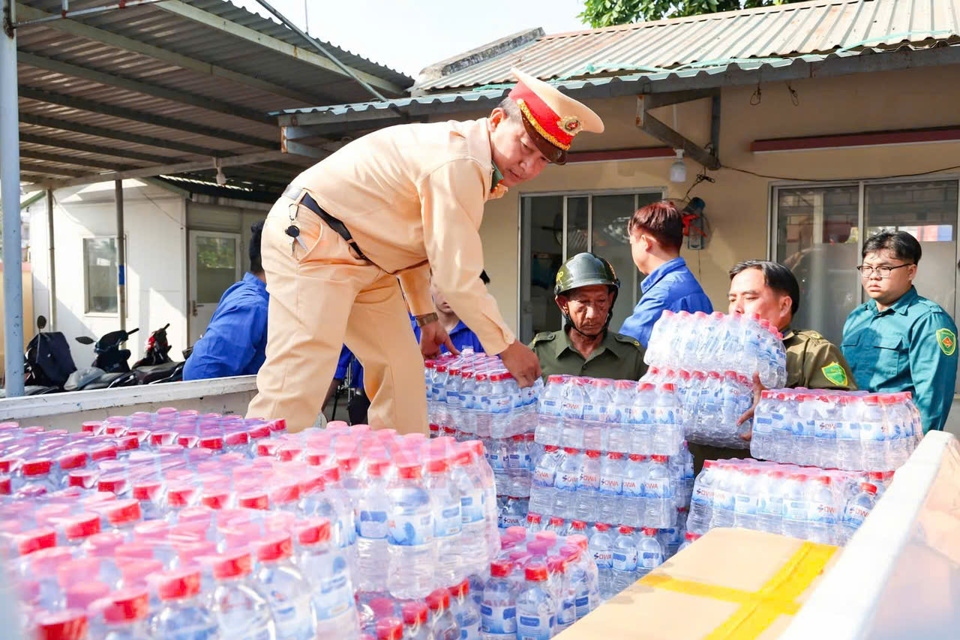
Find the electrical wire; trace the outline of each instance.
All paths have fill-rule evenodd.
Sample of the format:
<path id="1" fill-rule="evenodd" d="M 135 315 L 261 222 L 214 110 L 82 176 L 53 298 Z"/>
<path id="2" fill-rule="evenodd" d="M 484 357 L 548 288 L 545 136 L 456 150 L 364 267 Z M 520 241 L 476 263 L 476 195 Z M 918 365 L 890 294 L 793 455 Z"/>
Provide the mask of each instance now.
<path id="1" fill-rule="evenodd" d="M 766 174 L 728 165 L 721 165 L 721 169 L 725 169 L 762 178 L 778 180 L 810 182 L 848 182 L 856 180 L 876 180 L 919 177 L 949 171 L 960 169 L 960 165 L 955 165 L 919 172 L 870 177 L 857 176 L 853 177 L 835 178 L 828 178 L 785 176 Z M 696 186 L 696 182 L 690 187 Z"/>

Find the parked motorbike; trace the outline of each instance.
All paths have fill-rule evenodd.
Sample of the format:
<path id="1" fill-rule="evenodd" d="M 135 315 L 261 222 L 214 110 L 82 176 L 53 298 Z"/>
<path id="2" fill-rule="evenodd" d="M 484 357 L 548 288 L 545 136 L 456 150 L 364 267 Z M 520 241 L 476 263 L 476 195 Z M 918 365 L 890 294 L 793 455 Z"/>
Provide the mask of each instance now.
<path id="1" fill-rule="evenodd" d="M 137 376 L 131 372 L 128 362 L 131 354 L 130 350 L 120 348 L 139 328 L 130 331 L 120 330 L 109 332 L 96 341 L 86 336 L 76 337 L 77 342 L 88 345 L 93 343 L 96 356 L 92 366 L 80 369 L 71 374 L 63 388 L 68 391 L 85 390 L 133 386 L 138 384 Z"/>
<path id="2" fill-rule="evenodd" d="M 36 321 L 38 331 L 28 344 L 25 353 L 24 373 L 25 395 L 41 395 L 63 391 L 68 377 L 77 369 L 71 355 L 68 343 L 62 332 L 44 332 L 48 320 L 41 314 Z M 0 397 L 6 397 L 5 389 L 0 389 Z"/>
<path id="3" fill-rule="evenodd" d="M 132 371 L 137 377 L 139 384 L 152 384 L 177 381 L 182 380 L 184 362 L 175 362 L 169 356 L 170 347 L 166 331 L 170 327 L 169 323 L 161 328 L 154 331 L 148 339 L 144 357 L 135 363 Z"/>

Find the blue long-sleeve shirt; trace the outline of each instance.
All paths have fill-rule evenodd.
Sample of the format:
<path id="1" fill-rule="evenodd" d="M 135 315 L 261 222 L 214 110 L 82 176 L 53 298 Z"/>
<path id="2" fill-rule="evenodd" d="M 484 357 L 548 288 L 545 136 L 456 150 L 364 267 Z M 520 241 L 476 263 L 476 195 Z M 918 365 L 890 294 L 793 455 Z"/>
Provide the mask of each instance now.
<path id="1" fill-rule="evenodd" d="M 709 314 L 713 312 L 712 304 L 699 283 L 687 266 L 683 258 L 678 257 L 663 264 L 652 271 L 641 283 L 642 296 L 631 315 L 624 322 L 618 333 L 633 337 L 640 342 L 643 347 L 647 347 L 653 326 L 666 309 L 674 312 L 685 311 L 692 313 L 702 311 Z"/>
<path id="2" fill-rule="evenodd" d="M 204 334 L 194 347 L 193 353 L 184 364 L 183 380 L 193 380 L 256 374 L 264 361 L 267 338 L 268 296 L 265 283 L 251 273 L 246 273 L 242 280 L 231 286 L 223 295 Z"/>

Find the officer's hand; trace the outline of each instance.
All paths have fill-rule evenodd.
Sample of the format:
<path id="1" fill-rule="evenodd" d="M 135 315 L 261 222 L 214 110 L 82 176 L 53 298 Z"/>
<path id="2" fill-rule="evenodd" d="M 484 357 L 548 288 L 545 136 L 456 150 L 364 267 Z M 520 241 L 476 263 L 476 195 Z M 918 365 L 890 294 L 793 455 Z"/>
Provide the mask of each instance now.
<path id="1" fill-rule="evenodd" d="M 762 392 L 767 389 L 762 384 L 760 380 L 759 373 L 755 373 L 754 378 L 754 392 L 753 405 L 737 420 L 737 426 L 741 425 L 748 420 L 753 418 L 756 408 L 759 403 Z M 748 441 L 752 438 L 752 427 L 745 432 L 740 434 L 741 439 Z"/>
<path id="2" fill-rule="evenodd" d="M 532 386 L 542 373 L 539 361 L 535 353 L 528 347 L 519 341 L 514 341 L 499 355 L 505 366 L 515 379 L 521 388 Z"/>
<path id="3" fill-rule="evenodd" d="M 440 355 L 440 347 L 445 345 L 450 352 L 455 355 L 459 355 L 459 350 L 453 345 L 448 334 L 439 321 L 435 321 L 421 327 L 420 349 L 424 359 L 433 358 Z"/>

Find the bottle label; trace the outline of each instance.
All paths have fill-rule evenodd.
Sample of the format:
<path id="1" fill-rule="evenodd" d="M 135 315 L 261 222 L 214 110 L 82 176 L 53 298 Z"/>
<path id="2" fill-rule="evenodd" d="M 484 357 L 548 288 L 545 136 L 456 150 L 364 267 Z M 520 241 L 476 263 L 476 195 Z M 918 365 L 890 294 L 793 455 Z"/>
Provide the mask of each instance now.
<path id="1" fill-rule="evenodd" d="M 642 495 L 642 490 L 640 482 L 638 480 L 631 478 L 624 478 L 622 485 L 623 491 L 623 495 L 633 497 L 638 497 Z"/>
<path id="2" fill-rule="evenodd" d="M 599 550 L 594 552 L 594 556 L 595 562 L 598 568 L 612 568 L 612 552 L 609 550 Z"/>
<path id="3" fill-rule="evenodd" d="M 545 398 L 540 401 L 540 413 L 544 415 L 549 415 L 556 416 L 561 414 L 562 406 L 560 402 L 557 399 Z"/>
<path id="4" fill-rule="evenodd" d="M 783 518 L 786 520 L 790 520 L 798 522 L 806 520 L 808 516 L 808 506 L 806 501 L 798 500 L 784 500 L 783 509 Z"/>
<path id="5" fill-rule="evenodd" d="M 460 640 L 481 640 L 480 625 L 479 621 L 478 621 L 471 625 L 469 620 L 464 621 L 459 616 L 457 621 L 460 628 Z"/>
<path id="6" fill-rule="evenodd" d="M 765 435 L 770 435 L 773 431 L 773 418 L 769 416 L 754 416 L 754 434 Z"/>
<path id="7" fill-rule="evenodd" d="M 501 523 L 500 528 L 504 529 L 515 526 L 523 526 L 525 523 L 525 516 L 514 514 L 503 514 L 501 517 Z"/>
<path id="8" fill-rule="evenodd" d="M 478 492 L 474 493 L 467 493 L 461 494 L 461 511 L 462 523 L 466 524 L 478 522 L 484 520 L 482 494 Z"/>
<path id="9" fill-rule="evenodd" d="M 296 600 L 289 600 L 283 596 L 271 597 L 272 604 L 271 609 L 276 625 L 277 636 L 288 638 L 311 638 L 314 634 L 311 620 L 313 616 L 311 612 L 312 602 L 309 595 L 305 594 Z"/>
<path id="10" fill-rule="evenodd" d="M 515 634 L 517 630 L 516 608 L 512 606 L 491 606 L 483 603 L 480 608 L 482 630 L 487 633 L 496 634 Z"/>
<path id="11" fill-rule="evenodd" d="M 386 511 L 379 511 L 359 510 L 356 528 L 359 536 L 364 538 L 373 539 L 382 539 L 387 537 L 389 531 L 388 518 Z"/>
<path id="12" fill-rule="evenodd" d="M 557 616 L 559 625 L 568 626 L 576 620 L 576 600 L 572 597 L 567 597 L 562 601 L 560 609 Z"/>
<path id="13" fill-rule="evenodd" d="M 389 521 L 389 535 L 388 540 L 390 544 L 401 546 L 417 546 L 430 543 L 434 536 L 434 519 L 432 514 L 415 514 L 411 515 L 396 515 Z"/>
<path id="14" fill-rule="evenodd" d="M 348 611 L 353 601 L 353 593 L 344 589 L 347 585 L 347 578 L 344 573 L 346 566 L 332 578 L 320 581 L 320 594 L 315 594 L 313 604 L 319 618 L 323 620 L 330 620 Z"/>
<path id="15" fill-rule="evenodd" d="M 870 510 L 862 505 L 855 504 L 847 507 L 844 516 L 844 523 L 851 526 L 859 527 L 870 513 Z"/>
<path id="16" fill-rule="evenodd" d="M 622 478 L 619 476 L 615 475 L 613 476 L 601 476 L 600 481 L 600 490 L 602 494 L 615 495 L 621 494 L 623 485 Z"/>
<path id="17" fill-rule="evenodd" d="M 759 500 L 757 509 L 758 513 L 769 516 L 782 517 L 783 511 L 783 499 L 780 497 L 768 495 L 762 495 Z"/>
<path id="18" fill-rule="evenodd" d="M 533 474 L 533 483 L 538 486 L 547 487 L 552 487 L 554 483 L 555 471 L 551 471 L 543 468 L 538 468 Z"/>
<path id="19" fill-rule="evenodd" d="M 757 511 L 758 499 L 756 495 L 744 494 L 737 494 L 735 501 L 735 512 L 739 514 L 748 515 L 755 515 Z"/>
<path id="20" fill-rule="evenodd" d="M 730 492 L 726 490 L 715 488 L 714 491 L 714 508 L 723 509 L 734 510 L 735 506 L 734 501 L 735 503 L 734 495 Z"/>
<path id="21" fill-rule="evenodd" d="M 882 442 L 884 439 L 884 435 L 881 423 L 871 422 L 860 422 L 860 436 L 861 440 L 867 441 Z"/>
<path id="22" fill-rule="evenodd" d="M 564 400 L 562 407 L 563 415 L 566 417 L 576 419 L 582 418 L 584 409 L 584 406 L 582 402 L 576 401 Z"/>
<path id="23" fill-rule="evenodd" d="M 579 479 L 579 473 L 576 471 L 558 471 L 556 478 L 556 488 L 559 489 L 569 491 L 576 491 L 577 486 Z"/>
<path id="24" fill-rule="evenodd" d="M 662 553 L 652 552 L 643 552 L 640 556 L 638 563 L 638 567 L 649 570 L 659 567 L 664 561 Z"/>
<path id="25" fill-rule="evenodd" d="M 642 494 L 644 497 L 656 499 L 664 499 L 672 497 L 672 492 L 669 487 L 666 480 L 661 479 L 655 480 L 648 479 L 642 483 Z"/>
<path id="26" fill-rule="evenodd" d="M 636 571 L 638 558 L 636 549 L 623 549 L 612 552 L 612 568 L 617 571 Z"/>
<path id="27" fill-rule="evenodd" d="M 677 424 L 676 415 L 674 409 L 661 408 L 656 409 L 656 422 L 661 425 L 673 425 Z"/>
<path id="28" fill-rule="evenodd" d="M 494 451 L 490 451 L 487 455 L 487 460 L 489 464 L 494 471 L 504 471 L 506 467 L 503 457 Z"/>
<path id="29" fill-rule="evenodd" d="M 860 427 L 858 422 L 852 421 L 843 421 L 838 423 L 837 434 L 837 439 L 851 441 L 860 441 Z"/>
<path id="30" fill-rule="evenodd" d="M 580 475 L 578 486 L 581 489 L 598 489 L 600 485 L 600 477 L 598 473 L 583 472 Z"/>
<path id="31" fill-rule="evenodd" d="M 462 521 L 461 506 L 459 502 L 455 505 L 448 506 L 437 513 L 435 521 L 435 533 L 437 537 L 446 537 L 458 535 L 462 529 Z"/>
<path id="32" fill-rule="evenodd" d="M 819 439 L 826 439 L 835 440 L 837 437 L 837 423 L 831 420 L 820 420 L 816 422 L 815 437 Z"/>
<path id="33" fill-rule="evenodd" d="M 811 509 L 810 520 L 814 522 L 821 523 L 827 525 L 832 525 L 836 523 L 837 519 L 837 510 L 836 506 L 826 503 L 816 503 L 815 508 Z"/>
<path id="34" fill-rule="evenodd" d="M 551 640 L 555 625 L 555 616 L 520 614 L 517 621 L 517 640 Z"/>
<path id="35" fill-rule="evenodd" d="M 692 503 L 701 505 L 707 507 L 712 507 L 714 500 L 714 490 L 710 487 L 705 487 L 699 483 L 695 485 L 692 497 Z"/>

